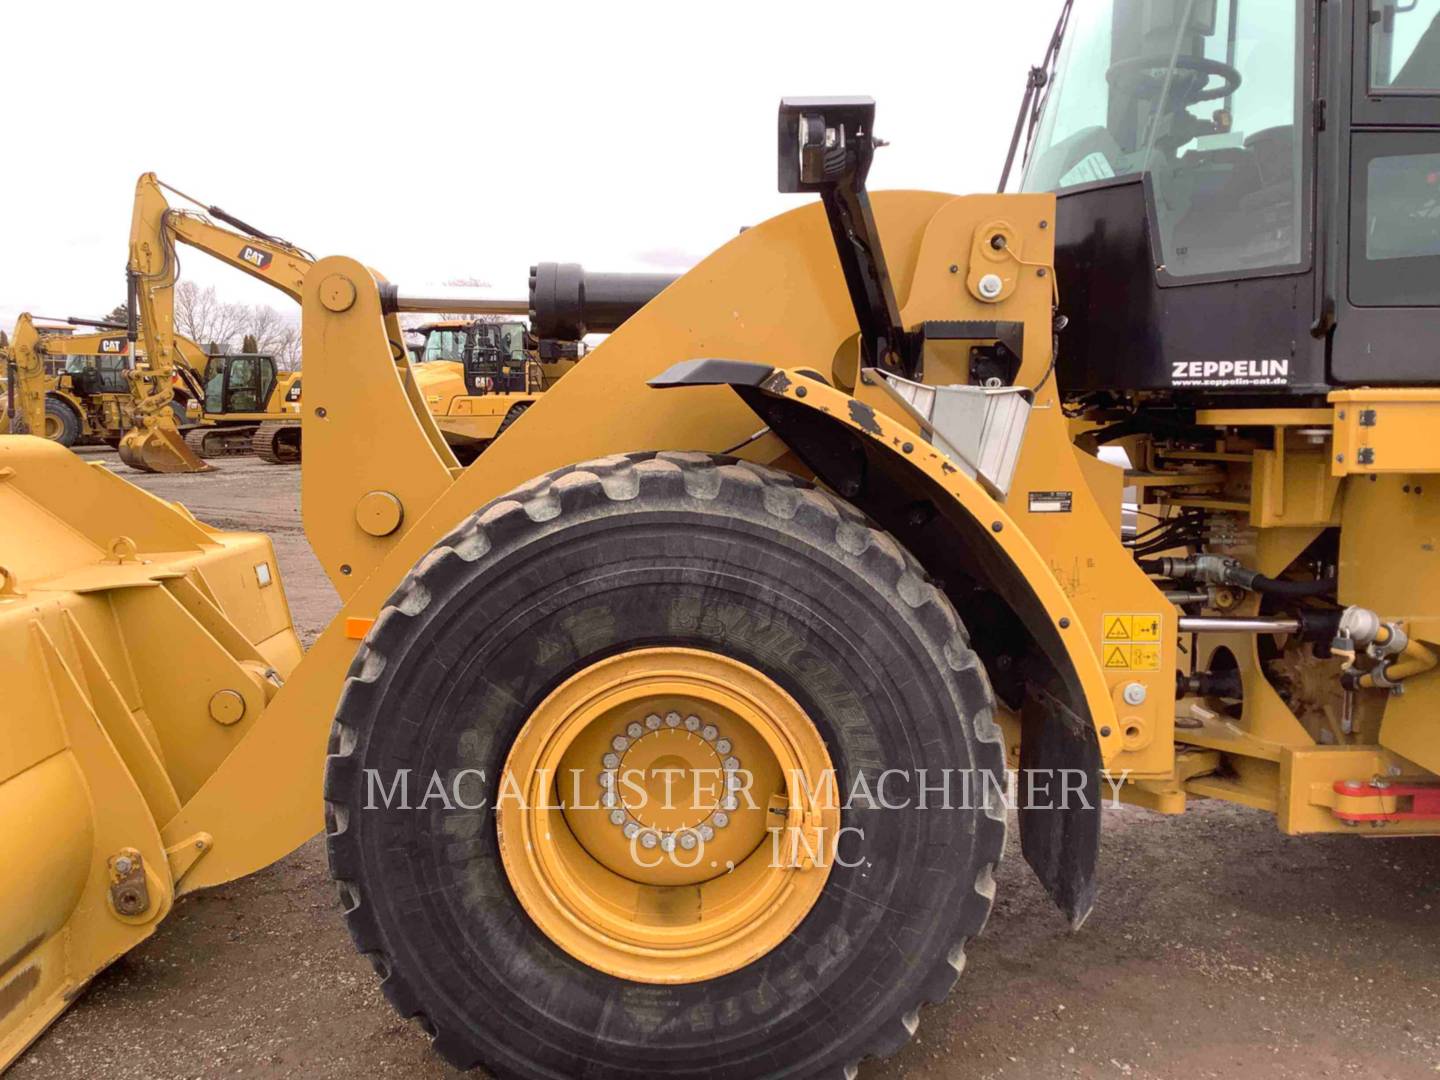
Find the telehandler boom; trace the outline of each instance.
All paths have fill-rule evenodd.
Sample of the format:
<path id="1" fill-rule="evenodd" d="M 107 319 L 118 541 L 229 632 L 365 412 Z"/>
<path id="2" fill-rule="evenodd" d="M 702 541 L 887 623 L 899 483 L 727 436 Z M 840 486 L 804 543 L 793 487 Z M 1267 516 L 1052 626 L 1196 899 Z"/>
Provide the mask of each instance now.
<path id="1" fill-rule="evenodd" d="M 1277 4 L 1094 0 L 1070 20 L 1016 196 L 866 191 L 876 137 L 868 98 L 785 99 L 778 115 L 779 188 L 820 199 L 747 230 L 663 290 L 462 470 L 416 390 L 397 317 L 429 302 L 344 256 L 317 260 L 300 285 L 307 370 L 302 501 L 305 531 L 344 608 L 301 663 L 267 542 L 217 531 L 36 439 L 1 439 L 0 649 L 26 718 L 0 746 L 0 816 L 28 826 L 0 833 L 0 941 L 3 1050 L 17 1053 L 95 970 L 151 931 L 178 895 L 259 869 L 323 827 L 345 919 L 400 1014 L 417 1019 L 447 1061 L 521 1077 L 845 1076 L 914 1035 L 922 1006 L 948 993 L 989 913 L 1006 829 L 1005 768 L 1018 765 L 1023 856 L 1073 925 L 1094 906 L 1102 785 L 1165 814 L 1210 797 L 1267 810 L 1286 833 L 1440 836 L 1440 574 L 1435 573 L 1437 380 L 1423 343 L 1440 321 L 1440 276 L 1401 276 L 1433 257 L 1433 198 L 1414 169 L 1440 124 L 1414 89 L 1438 85 L 1440 34 L 1396 32 L 1414 5 L 1372 22 L 1364 5 Z M 201 657 L 183 682 L 155 677 L 170 650 Z M 1320 125 L 1308 88 L 1322 78 L 1332 106 Z"/>

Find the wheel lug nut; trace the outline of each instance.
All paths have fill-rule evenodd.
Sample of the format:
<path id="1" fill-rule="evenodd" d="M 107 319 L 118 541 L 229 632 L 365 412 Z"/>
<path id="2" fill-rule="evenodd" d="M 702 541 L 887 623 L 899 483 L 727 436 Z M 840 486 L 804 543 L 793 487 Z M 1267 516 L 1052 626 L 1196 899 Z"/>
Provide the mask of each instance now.
<path id="1" fill-rule="evenodd" d="M 623 826 L 623 834 L 628 839 L 633 839 L 638 835 L 640 830 L 638 825 L 634 822 L 629 822 Z"/>
<path id="2" fill-rule="evenodd" d="M 723 811 L 718 811 L 713 814 L 712 819 L 713 823 L 716 828 L 725 828 L 729 823 L 729 817 L 727 813 Z"/>
<path id="3" fill-rule="evenodd" d="M 715 747 L 718 753 L 722 754 L 728 754 L 732 748 L 731 741 L 727 738 L 721 738 L 716 742 Z"/>
<path id="4" fill-rule="evenodd" d="M 695 834 L 691 832 L 686 832 L 680 836 L 679 841 L 680 847 L 685 850 L 693 850 L 697 845 L 698 841 Z"/>
<path id="5" fill-rule="evenodd" d="M 667 727 L 674 728 L 678 727 L 681 723 L 682 718 L 678 712 L 671 711 L 666 715 L 665 720 Z"/>
<path id="6" fill-rule="evenodd" d="M 645 721 L 645 726 L 651 730 L 655 730 L 659 728 L 662 722 L 661 717 L 657 714 L 652 713 L 646 716 Z"/>
<path id="7" fill-rule="evenodd" d="M 617 826 L 623 826 L 627 817 L 624 810 L 616 809 L 611 811 L 609 816 L 611 823 Z"/>
<path id="8" fill-rule="evenodd" d="M 638 739 L 644 732 L 642 725 L 637 722 L 631 722 L 627 727 L 626 732 L 631 738 Z"/>
<path id="9" fill-rule="evenodd" d="M 703 738 L 709 741 L 714 741 L 718 734 L 718 729 L 714 724 L 704 726 L 701 733 Z"/>
<path id="10" fill-rule="evenodd" d="M 691 715 L 685 718 L 684 725 L 687 730 L 694 732 L 700 730 L 701 726 L 701 722 L 698 716 Z"/>

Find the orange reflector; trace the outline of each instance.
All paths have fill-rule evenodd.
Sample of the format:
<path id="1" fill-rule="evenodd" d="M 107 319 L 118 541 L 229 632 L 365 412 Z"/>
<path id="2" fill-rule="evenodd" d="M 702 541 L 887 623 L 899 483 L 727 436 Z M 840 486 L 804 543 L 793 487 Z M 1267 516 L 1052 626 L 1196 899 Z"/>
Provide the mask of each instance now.
<path id="1" fill-rule="evenodd" d="M 347 617 L 345 628 L 346 637 L 353 640 L 364 640 L 375 621 L 373 618 Z"/>

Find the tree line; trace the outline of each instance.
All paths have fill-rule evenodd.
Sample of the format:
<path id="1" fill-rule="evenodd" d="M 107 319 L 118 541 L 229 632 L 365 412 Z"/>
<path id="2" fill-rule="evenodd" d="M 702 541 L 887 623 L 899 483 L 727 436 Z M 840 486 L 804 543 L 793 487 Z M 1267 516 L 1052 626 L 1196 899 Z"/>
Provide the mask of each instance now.
<path id="1" fill-rule="evenodd" d="M 293 370 L 301 366 L 301 336 L 299 324 L 269 305 L 240 303 L 221 300 L 213 286 L 201 286 L 192 281 L 180 281 L 174 287 L 174 320 L 177 333 L 196 342 L 207 354 L 249 351 L 272 356 L 281 370 Z M 118 305 L 106 318 L 112 321 L 123 322 L 127 318 L 125 305 Z"/>

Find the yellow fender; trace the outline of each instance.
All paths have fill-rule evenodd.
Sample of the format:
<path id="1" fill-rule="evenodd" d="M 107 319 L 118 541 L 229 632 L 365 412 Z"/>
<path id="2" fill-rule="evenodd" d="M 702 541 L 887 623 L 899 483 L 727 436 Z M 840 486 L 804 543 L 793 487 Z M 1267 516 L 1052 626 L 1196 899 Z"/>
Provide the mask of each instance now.
<path id="1" fill-rule="evenodd" d="M 1087 641 L 1081 619 L 1043 557 L 1003 507 L 983 487 L 901 421 L 834 388 L 812 371 L 770 369 L 758 364 L 719 363 L 726 379 L 707 376 L 715 361 L 696 361 L 677 365 L 650 383 L 658 388 L 725 384 L 731 385 L 824 483 L 869 513 L 904 541 L 909 528 L 875 501 L 882 492 L 913 511 L 915 500 L 928 500 L 938 512 L 969 526 L 965 540 L 982 576 L 1015 608 L 1033 637 L 1070 685 L 1073 707 L 1091 721 L 1104 764 L 1110 764 L 1124 751 L 1114 706 Z M 865 456 L 848 462 L 844 450 L 852 446 Z M 867 482 L 878 473 L 884 478 L 878 485 Z M 971 626 L 971 635 L 983 633 L 985 628 Z M 931 564 L 926 567 L 937 574 L 942 569 Z"/>

